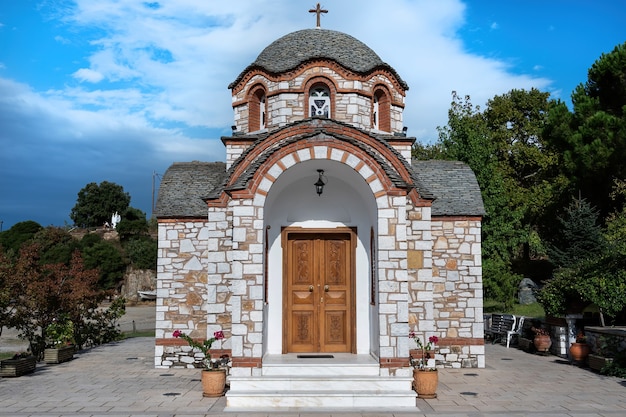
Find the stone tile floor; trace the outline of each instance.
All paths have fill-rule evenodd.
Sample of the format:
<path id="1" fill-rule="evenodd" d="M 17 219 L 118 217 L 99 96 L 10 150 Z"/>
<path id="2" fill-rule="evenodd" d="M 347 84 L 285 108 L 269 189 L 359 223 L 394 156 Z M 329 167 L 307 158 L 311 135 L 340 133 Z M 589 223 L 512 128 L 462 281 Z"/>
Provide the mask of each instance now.
<path id="1" fill-rule="evenodd" d="M 397 412 L 386 406 L 374 411 L 348 410 L 334 411 L 330 410 L 274 412 L 224 412 L 225 398 L 203 398 L 201 394 L 199 371 L 180 369 L 153 369 L 153 338 L 136 338 L 99 347 L 80 353 L 70 362 L 57 365 L 39 364 L 34 374 L 17 378 L 0 378 L 0 416 L 23 417 L 96 417 L 102 416 L 141 417 L 259 416 L 279 415 L 284 416 L 413 416 L 468 417 L 491 416 L 571 416 L 576 417 L 599 416 L 626 416 L 626 380 L 612 377 L 605 377 L 586 369 L 571 365 L 564 358 L 528 354 L 514 348 L 507 349 L 499 345 L 486 345 L 487 367 L 482 369 L 441 370 L 437 399 L 427 400 L 418 399 L 416 411 Z"/>

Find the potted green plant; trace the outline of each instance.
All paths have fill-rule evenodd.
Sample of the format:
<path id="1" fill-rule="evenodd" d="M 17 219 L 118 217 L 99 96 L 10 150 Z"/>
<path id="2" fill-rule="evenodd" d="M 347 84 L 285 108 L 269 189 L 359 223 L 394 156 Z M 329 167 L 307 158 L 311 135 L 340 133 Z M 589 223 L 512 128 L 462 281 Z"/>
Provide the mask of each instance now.
<path id="1" fill-rule="evenodd" d="M 21 352 L 16 354 L 11 358 L 0 361 L 0 377 L 18 377 L 33 372 L 36 367 L 36 357 L 29 352 Z"/>
<path id="2" fill-rule="evenodd" d="M 408 336 L 414 339 L 422 356 L 415 358 L 410 358 L 410 362 L 413 367 L 413 386 L 419 397 L 424 398 L 436 398 L 436 393 L 438 382 L 438 371 L 435 366 L 434 359 L 430 357 L 430 352 L 434 350 L 436 344 L 439 340 L 437 336 L 430 336 L 426 345 L 422 343 L 420 338 L 413 331 Z"/>
<path id="3" fill-rule="evenodd" d="M 203 368 L 201 377 L 203 389 L 203 396 L 208 397 L 218 397 L 224 394 L 226 379 L 226 366 L 229 361 L 228 355 L 222 355 L 218 358 L 212 358 L 210 350 L 212 345 L 215 341 L 224 339 L 224 335 L 222 331 L 218 331 L 214 332 L 214 337 L 199 342 L 179 330 L 174 330 L 173 337 L 184 339 L 190 346 L 199 351 L 204 355 L 201 363 Z"/>
<path id="4" fill-rule="evenodd" d="M 74 327 L 72 321 L 66 318 L 62 318 L 54 321 L 46 329 L 46 346 L 44 350 L 44 361 L 48 364 L 56 364 L 71 360 L 73 357 L 75 351 L 74 340 Z"/>

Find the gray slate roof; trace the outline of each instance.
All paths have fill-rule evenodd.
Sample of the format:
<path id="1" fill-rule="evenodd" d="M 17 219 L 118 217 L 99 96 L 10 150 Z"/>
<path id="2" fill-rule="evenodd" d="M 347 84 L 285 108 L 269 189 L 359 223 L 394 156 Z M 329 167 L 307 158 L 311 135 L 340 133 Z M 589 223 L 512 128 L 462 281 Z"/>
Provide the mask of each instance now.
<path id="1" fill-rule="evenodd" d="M 314 59 L 331 59 L 348 69 L 361 74 L 367 73 L 379 67 L 383 67 L 393 73 L 404 88 L 408 91 L 408 86 L 399 76 L 391 66 L 383 62 L 379 56 L 364 43 L 351 36 L 341 32 L 319 28 L 302 30 L 290 33 L 278 39 L 265 48 L 253 63 L 245 69 L 228 88 L 232 88 L 242 78 L 245 73 L 254 68 L 261 68 L 270 73 L 277 74 L 292 70 L 301 64 Z"/>
<path id="2" fill-rule="evenodd" d="M 217 197 L 221 193 L 227 174 L 224 162 L 175 162 L 168 168 L 161 181 L 155 212 L 157 218 L 207 218 L 207 205 L 203 200 L 208 196 Z M 412 161 L 413 176 L 416 188 L 422 197 L 435 199 L 432 205 L 432 216 L 483 216 L 485 212 L 480 190 L 474 173 L 466 164 L 456 161 L 430 160 L 428 161 Z"/>
<path id="3" fill-rule="evenodd" d="M 159 218 L 175 217 L 180 218 L 205 218 L 209 215 L 206 203 L 201 199 L 221 183 L 226 175 L 226 165 L 222 162 L 194 162 L 174 162 L 163 175 L 160 185 L 155 211 L 155 216 Z"/>
<path id="4" fill-rule="evenodd" d="M 461 215 L 483 216 L 485 212 L 481 192 L 474 173 L 466 164 L 458 161 L 435 160 L 419 161 L 413 160 L 412 165 L 415 174 L 423 185 L 435 195 L 435 199 L 432 205 L 432 215 L 450 216 Z"/>

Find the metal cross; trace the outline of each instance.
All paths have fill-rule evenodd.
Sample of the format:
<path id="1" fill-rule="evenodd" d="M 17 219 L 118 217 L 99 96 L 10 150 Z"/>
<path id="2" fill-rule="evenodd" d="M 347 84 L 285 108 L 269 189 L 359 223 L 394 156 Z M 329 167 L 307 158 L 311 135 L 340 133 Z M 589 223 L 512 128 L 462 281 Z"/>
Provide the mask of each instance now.
<path id="1" fill-rule="evenodd" d="M 316 13 L 317 17 L 317 26 L 318 28 L 321 27 L 320 18 L 322 13 L 328 13 L 328 10 L 325 10 L 321 8 L 320 3 L 317 3 L 316 7 L 315 9 L 311 9 L 310 8 L 309 13 Z"/>

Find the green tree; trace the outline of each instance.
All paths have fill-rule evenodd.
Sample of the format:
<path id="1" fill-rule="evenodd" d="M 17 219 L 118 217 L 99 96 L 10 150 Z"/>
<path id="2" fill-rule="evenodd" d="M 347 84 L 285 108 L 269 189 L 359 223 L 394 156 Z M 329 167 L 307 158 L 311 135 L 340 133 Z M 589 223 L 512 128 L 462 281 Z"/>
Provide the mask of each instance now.
<path id="1" fill-rule="evenodd" d="M 599 227 L 596 222 L 597 214 L 588 203 L 575 202 L 568 210 L 569 217 L 562 221 L 564 230 L 561 242 L 570 242 L 562 251 L 562 256 L 556 254 L 555 259 L 561 260 L 561 267 L 540 291 L 538 298 L 548 314 L 559 315 L 567 312 L 569 306 L 580 300 L 597 305 L 600 309 L 602 325 L 605 325 L 605 316 L 614 317 L 626 307 L 626 206 L 612 213 L 606 220 L 606 228 L 603 235 L 599 237 Z M 614 190 L 611 197 L 614 201 L 626 197 L 626 182 L 616 180 Z"/>
<path id="2" fill-rule="evenodd" d="M 129 194 L 123 191 L 123 187 L 114 183 L 104 181 L 99 184 L 93 183 L 89 183 L 84 188 L 79 191 L 76 205 L 72 208 L 70 216 L 75 225 L 82 227 L 98 227 L 111 220 L 111 216 L 115 213 L 124 213 L 129 206 L 131 198 Z"/>
<path id="3" fill-rule="evenodd" d="M 113 244 L 107 241 L 101 241 L 83 249 L 84 262 L 86 267 L 92 269 L 96 269 L 99 273 L 99 286 L 103 289 L 112 289 L 116 288 L 117 284 L 122 281 L 127 264 L 124 259 L 120 250 Z"/>
<path id="4" fill-rule="evenodd" d="M 17 253 L 23 243 L 33 238 L 35 234 L 41 230 L 42 226 L 36 222 L 30 220 L 17 223 L 8 230 L 0 233 L 0 246 L 4 247 L 5 250 Z"/>
<path id="5" fill-rule="evenodd" d="M 139 269 L 147 269 L 156 270 L 158 245 L 156 240 L 149 237 L 144 237 L 142 238 L 134 238 L 128 241 L 124 246 L 126 252 L 130 261 L 131 265 Z"/>
<path id="6" fill-rule="evenodd" d="M 149 225 L 146 219 L 146 216 L 144 212 L 138 209 L 129 206 L 121 215 L 121 219 L 116 228 L 121 241 L 126 241 L 132 237 L 143 236 L 147 234 L 149 229 Z"/>
<path id="7" fill-rule="evenodd" d="M 570 195 L 579 193 L 600 211 L 603 218 L 617 207 L 609 197 L 614 179 L 626 179 L 626 165 L 623 161 L 626 157 L 626 43 L 614 47 L 613 51 L 600 57 L 589 69 L 587 82 L 578 85 L 572 95 L 573 113 L 569 114 L 562 108 L 551 120 L 549 138 L 552 146 L 563 155 L 563 173 L 571 179 Z"/>
<path id="8" fill-rule="evenodd" d="M 606 240 L 604 238 L 602 229 L 598 221 L 599 215 L 598 211 L 591 206 L 585 199 L 575 199 L 566 210 L 564 217 L 559 217 L 557 221 L 561 224 L 561 229 L 557 235 L 553 238 L 548 251 L 550 257 L 550 261 L 557 267 L 565 267 L 573 265 L 586 258 L 595 256 L 603 252 Z"/>
<path id="9" fill-rule="evenodd" d="M 71 236 L 69 232 L 61 228 L 53 226 L 49 226 L 40 230 L 32 239 L 33 242 L 37 242 L 40 246 L 40 263 L 46 264 L 62 263 L 68 265 L 72 258 L 72 254 L 80 247 L 79 243 Z"/>

